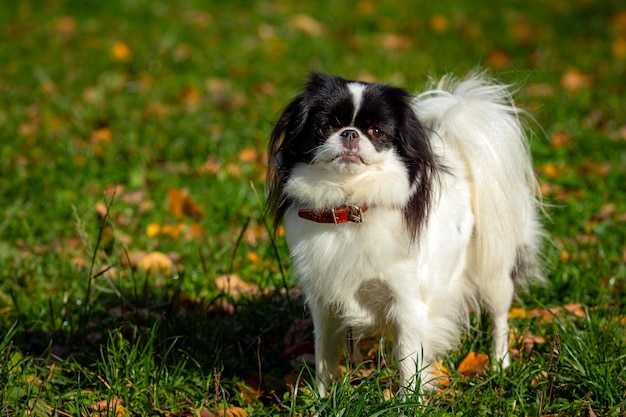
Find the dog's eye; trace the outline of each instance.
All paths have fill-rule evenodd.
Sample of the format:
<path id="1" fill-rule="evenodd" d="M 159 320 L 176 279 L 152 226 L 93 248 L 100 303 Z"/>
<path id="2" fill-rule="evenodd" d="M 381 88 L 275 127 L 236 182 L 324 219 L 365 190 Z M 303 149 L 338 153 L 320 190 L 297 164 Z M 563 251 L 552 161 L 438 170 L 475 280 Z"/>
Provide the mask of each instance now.
<path id="1" fill-rule="evenodd" d="M 337 131 L 337 128 L 331 124 L 327 123 L 328 124 L 324 124 L 319 130 L 319 133 L 323 135 L 324 136 L 328 136 Z"/>
<path id="2" fill-rule="evenodd" d="M 384 134 L 384 133 L 381 128 L 375 127 L 370 127 L 367 132 L 369 136 L 375 139 L 377 139 L 381 138 Z"/>

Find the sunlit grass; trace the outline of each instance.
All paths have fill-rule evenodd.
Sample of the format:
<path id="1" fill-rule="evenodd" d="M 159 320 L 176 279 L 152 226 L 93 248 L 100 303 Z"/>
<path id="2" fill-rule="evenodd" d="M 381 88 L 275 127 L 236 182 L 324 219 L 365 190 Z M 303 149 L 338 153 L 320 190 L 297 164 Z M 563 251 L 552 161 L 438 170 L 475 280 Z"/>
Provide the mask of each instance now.
<path id="1" fill-rule="evenodd" d="M 622 416 L 626 409 L 624 306 L 626 299 L 626 162 L 625 7 L 616 1 L 471 3 L 455 2 L 247 2 L 157 2 L 149 0 L 93 2 L 50 0 L 0 4 L 0 415 L 196 415 L 248 413 L 255 415 L 591 415 Z M 319 398 L 309 368 L 302 365 L 312 354 L 312 332 L 280 232 L 273 241 L 262 215 L 266 140 L 279 111 L 301 86 L 309 69 L 394 84 L 418 92 L 433 77 L 452 72 L 459 76 L 480 66 L 517 88 L 518 104 L 530 111 L 534 162 L 545 195 L 547 239 L 543 256 L 549 286 L 532 289 L 517 300 L 511 342 L 517 358 L 505 373 L 487 368 L 472 377 L 455 370 L 471 352 L 489 353 L 488 326 L 476 319 L 461 346 L 442 362 L 449 371 L 449 384 L 440 393 L 397 399 L 394 366 L 371 352 L 366 363 L 337 380 L 327 398 Z M 550 308 L 560 308 L 557 317 L 547 317 Z"/>

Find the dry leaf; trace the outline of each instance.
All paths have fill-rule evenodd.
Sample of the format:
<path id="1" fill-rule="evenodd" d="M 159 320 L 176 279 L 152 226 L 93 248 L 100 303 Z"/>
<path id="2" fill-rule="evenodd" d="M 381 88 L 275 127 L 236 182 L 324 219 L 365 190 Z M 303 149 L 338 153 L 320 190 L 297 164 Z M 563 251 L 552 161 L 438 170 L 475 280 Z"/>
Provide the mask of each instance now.
<path id="1" fill-rule="evenodd" d="M 304 14 L 296 14 L 290 18 L 289 23 L 290 27 L 299 31 L 309 34 L 309 35 L 318 37 L 324 35 L 326 30 L 324 25 L 312 17 L 308 15 Z"/>
<path id="2" fill-rule="evenodd" d="M 198 173 L 201 174 L 212 174 L 214 175 L 218 173 L 222 167 L 222 164 L 212 159 L 208 159 L 208 160 L 204 162 L 205 163 L 198 168 Z"/>
<path id="3" fill-rule="evenodd" d="M 520 344 L 526 354 L 531 353 L 534 348 L 535 344 L 540 344 L 545 343 L 545 338 L 541 337 L 542 336 L 535 335 L 529 332 L 526 328 L 520 340 Z"/>
<path id="4" fill-rule="evenodd" d="M 228 275 L 223 275 L 215 278 L 215 284 L 217 288 L 221 293 L 225 293 L 234 296 L 239 296 L 245 294 L 259 294 L 260 290 L 258 286 L 254 284 L 249 284 L 245 282 L 240 278 L 235 275 L 232 274 Z"/>
<path id="5" fill-rule="evenodd" d="M 113 44 L 109 52 L 111 57 L 115 61 L 124 62 L 129 61 L 132 55 L 132 52 L 129 46 L 125 42 L 119 41 Z"/>
<path id="6" fill-rule="evenodd" d="M 552 136 L 550 140 L 550 144 L 555 148 L 562 148 L 571 144 L 572 140 L 573 139 L 571 135 L 566 133 L 560 132 L 555 132 Z"/>
<path id="7" fill-rule="evenodd" d="M 438 33 L 443 33 L 447 31 L 449 27 L 449 21 L 445 16 L 438 14 L 433 16 L 432 16 L 430 20 L 430 25 L 433 30 Z"/>
<path id="8" fill-rule="evenodd" d="M 548 84 L 530 84 L 526 89 L 529 95 L 534 97 L 545 98 L 553 97 L 555 92 L 553 87 Z"/>
<path id="9" fill-rule="evenodd" d="M 113 397 L 108 400 L 102 400 L 95 403 L 90 406 L 96 413 L 92 416 L 108 416 L 121 417 L 129 415 L 123 406 L 124 402 L 121 398 Z"/>
<path id="10" fill-rule="evenodd" d="M 258 264 L 261 260 L 260 256 L 257 253 L 253 252 L 249 252 L 246 254 L 246 258 L 251 262 L 254 264 Z"/>
<path id="11" fill-rule="evenodd" d="M 91 143 L 110 142 L 112 139 L 112 134 L 110 130 L 106 127 L 102 127 L 92 132 L 90 139 L 93 142 Z"/>
<path id="12" fill-rule="evenodd" d="M 577 317 L 586 318 L 587 316 L 586 312 L 583 305 L 579 303 L 572 304 L 567 304 L 562 306 L 554 307 L 546 309 L 534 309 L 530 311 L 531 317 L 536 317 L 542 320 L 546 321 L 550 321 L 556 316 L 563 316 L 561 315 L 571 314 Z"/>
<path id="13" fill-rule="evenodd" d="M 520 308 L 513 308 L 509 311 L 508 315 L 508 319 L 525 319 L 529 317 L 530 317 L 530 315 L 527 310 Z"/>
<path id="14" fill-rule="evenodd" d="M 529 21 L 525 20 L 522 20 L 517 22 L 511 26 L 511 33 L 513 37 L 521 43 L 527 44 L 533 41 L 537 31 Z"/>
<path id="15" fill-rule="evenodd" d="M 218 415 L 222 417 L 247 417 L 249 413 L 244 409 L 239 407 L 230 407 L 226 409 L 222 409 L 218 410 Z"/>
<path id="16" fill-rule="evenodd" d="M 76 32 L 77 28 L 77 23 L 75 19 L 71 17 L 67 16 L 63 16 L 56 19 L 53 23 L 54 31 L 64 36 L 68 36 L 72 35 Z"/>
<path id="17" fill-rule="evenodd" d="M 504 67 L 510 62 L 510 57 L 508 53 L 504 51 L 500 50 L 496 50 L 489 55 L 487 60 L 489 67 L 499 69 Z"/>
<path id="18" fill-rule="evenodd" d="M 379 44 L 384 48 L 390 50 L 404 50 L 410 48 L 412 42 L 409 37 L 392 33 L 383 33 L 379 38 Z"/>
<path id="19" fill-rule="evenodd" d="M 609 204 L 605 204 L 600 210 L 600 211 L 593 215 L 591 219 L 592 221 L 601 222 L 606 220 L 610 218 L 615 212 L 615 205 L 610 203 Z"/>
<path id="20" fill-rule="evenodd" d="M 249 383 L 243 382 L 238 382 L 237 384 L 238 390 L 239 388 L 240 395 L 244 402 L 248 404 L 253 404 L 257 402 L 259 398 L 263 393 L 260 388 L 253 388 L 254 385 L 259 385 L 258 383 L 250 385 Z"/>
<path id="21" fill-rule="evenodd" d="M 438 362 L 433 365 L 433 370 L 431 373 L 435 379 L 431 382 L 441 388 L 444 388 L 449 386 L 451 382 L 450 379 L 450 375 L 449 371 L 444 365 Z"/>
<path id="22" fill-rule="evenodd" d="M 485 354 L 480 353 L 470 352 L 463 360 L 458 366 L 457 371 L 462 374 L 468 376 L 481 375 L 489 364 L 489 356 Z"/>
<path id="23" fill-rule="evenodd" d="M 137 267 L 142 270 L 147 271 L 161 273 L 165 275 L 170 275 L 173 273 L 175 266 L 173 260 L 167 255 L 161 252 L 151 252 L 146 254 L 138 260 Z"/>
<path id="24" fill-rule="evenodd" d="M 249 163 L 257 161 L 259 157 L 259 153 L 255 148 L 251 147 L 248 147 L 241 151 L 239 155 L 239 159 L 240 161 L 245 163 Z"/>
<path id="25" fill-rule="evenodd" d="M 192 198 L 187 190 L 178 189 L 174 187 L 170 187 L 168 190 L 168 205 L 170 212 L 180 219 L 187 217 L 189 217 L 199 221 L 204 215 L 204 211 Z"/>
<path id="26" fill-rule="evenodd" d="M 561 81 L 562 87 L 569 92 L 575 93 L 591 85 L 591 77 L 587 75 L 582 73 L 576 69 L 567 70 L 562 76 Z"/>
<path id="27" fill-rule="evenodd" d="M 192 109 L 196 107 L 199 101 L 201 96 L 200 92 L 196 89 L 192 87 L 188 87 L 185 91 L 183 95 L 183 101 L 186 107 Z"/>
<path id="28" fill-rule="evenodd" d="M 611 163 L 605 163 L 601 164 L 590 160 L 586 160 L 583 165 L 583 173 L 592 173 L 601 177 L 604 177 L 608 175 L 613 167 Z"/>

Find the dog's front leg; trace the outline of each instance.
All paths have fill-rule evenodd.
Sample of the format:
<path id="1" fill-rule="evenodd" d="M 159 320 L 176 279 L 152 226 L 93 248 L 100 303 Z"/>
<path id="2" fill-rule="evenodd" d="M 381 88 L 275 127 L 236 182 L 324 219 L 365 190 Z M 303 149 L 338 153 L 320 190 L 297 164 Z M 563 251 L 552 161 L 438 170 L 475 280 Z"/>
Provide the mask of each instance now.
<path id="1" fill-rule="evenodd" d="M 433 370 L 428 361 L 429 354 L 427 352 L 428 347 L 416 340 L 409 340 L 414 338 L 402 338 L 398 337 L 394 355 L 399 362 L 400 389 L 398 393 L 401 396 L 420 392 L 420 391 L 432 389 L 433 375 Z"/>
<path id="2" fill-rule="evenodd" d="M 310 302 L 309 305 L 313 319 L 315 336 L 315 352 L 316 384 L 321 397 L 325 396 L 329 385 L 331 376 L 337 377 L 339 372 L 338 361 L 339 356 L 342 346 L 339 340 L 339 331 L 340 321 L 338 317 L 324 307 Z"/>

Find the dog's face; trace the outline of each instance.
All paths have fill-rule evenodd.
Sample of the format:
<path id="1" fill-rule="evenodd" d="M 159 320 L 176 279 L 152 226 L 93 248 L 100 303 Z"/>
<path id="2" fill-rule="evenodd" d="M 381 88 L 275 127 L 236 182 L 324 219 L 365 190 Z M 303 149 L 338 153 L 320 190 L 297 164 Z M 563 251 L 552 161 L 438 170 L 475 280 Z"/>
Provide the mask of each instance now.
<path id="1" fill-rule="evenodd" d="M 415 185 L 417 199 L 423 198 L 422 207 L 428 199 L 420 191 L 429 192 L 431 179 L 436 165 L 427 134 L 411 106 L 411 96 L 404 90 L 390 86 L 351 81 L 338 77 L 313 72 L 302 93 L 287 106 L 272 132 L 269 149 L 269 165 L 267 182 L 269 187 L 268 206 L 275 211 L 276 218 L 280 219 L 289 203 L 288 196 L 283 195 L 284 186 L 294 168 L 300 164 L 321 166 L 341 176 L 358 174 L 366 171 L 385 170 L 385 162 L 404 166 L 410 183 Z M 415 209 L 407 208 L 413 212 L 407 218 L 415 214 Z M 417 215 L 422 218 L 424 213 Z"/>

